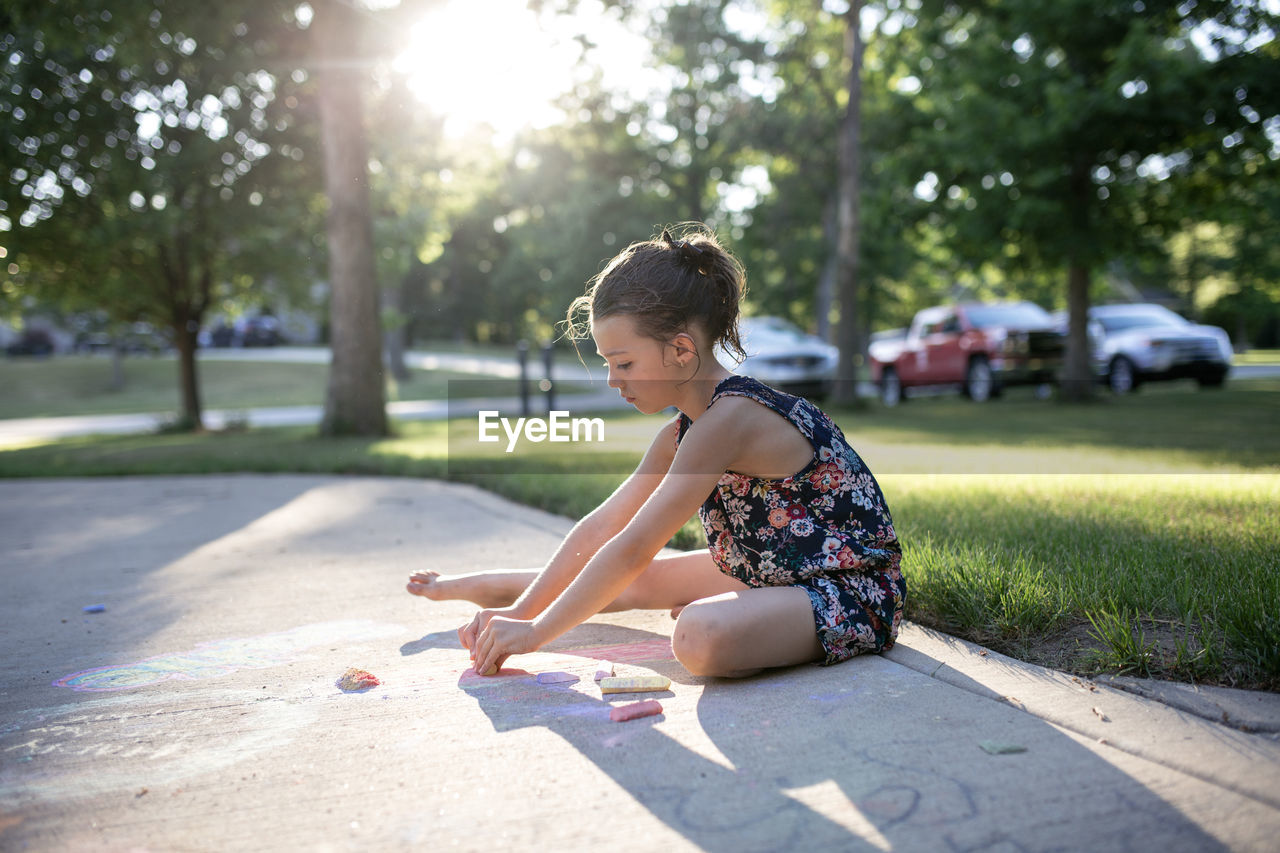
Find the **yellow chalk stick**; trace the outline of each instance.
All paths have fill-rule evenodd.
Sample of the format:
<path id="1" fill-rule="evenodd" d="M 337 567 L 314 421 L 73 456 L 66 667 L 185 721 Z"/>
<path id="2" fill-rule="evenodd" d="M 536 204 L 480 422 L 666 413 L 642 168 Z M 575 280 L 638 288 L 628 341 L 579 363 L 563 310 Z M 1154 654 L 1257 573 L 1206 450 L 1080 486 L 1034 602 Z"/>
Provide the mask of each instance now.
<path id="1" fill-rule="evenodd" d="M 602 694 L 659 691 L 668 689 L 670 685 L 670 679 L 662 676 L 638 676 L 634 677 L 606 677 L 601 679 L 599 683 Z"/>

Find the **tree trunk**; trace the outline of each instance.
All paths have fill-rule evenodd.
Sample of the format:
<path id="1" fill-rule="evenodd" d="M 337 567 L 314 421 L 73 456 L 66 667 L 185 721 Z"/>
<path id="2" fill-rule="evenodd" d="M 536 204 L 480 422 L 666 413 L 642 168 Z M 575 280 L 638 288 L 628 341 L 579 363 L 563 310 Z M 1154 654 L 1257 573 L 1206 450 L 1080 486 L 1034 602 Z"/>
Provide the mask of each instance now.
<path id="1" fill-rule="evenodd" d="M 124 342 L 121 335 L 113 334 L 111 344 L 111 358 L 112 366 L 109 390 L 113 392 L 121 392 L 125 386 L 124 363 Z"/>
<path id="2" fill-rule="evenodd" d="M 1090 306 L 1090 271 L 1084 260 L 1077 254 L 1068 259 L 1068 330 L 1064 368 L 1061 384 L 1061 399 L 1070 402 L 1084 402 L 1093 398 L 1094 384 L 1088 329 L 1088 313 Z M 1078 160 L 1073 166 L 1070 177 L 1070 197 L 1072 230 L 1080 241 L 1089 233 L 1087 223 L 1091 189 L 1088 164 Z"/>
<path id="3" fill-rule="evenodd" d="M 313 26 L 316 50 L 319 57 L 318 86 L 326 193 L 328 197 L 327 232 L 329 258 L 331 361 L 325 410 L 320 432 L 326 435 L 387 435 L 387 428 L 380 325 L 367 178 L 367 146 L 364 126 L 362 89 L 365 77 L 359 51 L 362 16 L 353 4 L 331 0 L 316 4 Z"/>
<path id="4" fill-rule="evenodd" d="M 178 423 L 180 428 L 192 431 L 203 430 L 202 410 L 196 364 L 199 325 L 207 301 L 191 294 L 192 272 L 184 238 L 179 235 L 174 253 L 169 255 L 166 245 L 159 246 L 165 291 L 168 299 L 169 323 L 178 357 L 179 380 L 181 411 Z M 206 266 L 206 273 L 197 280 L 207 288 L 209 272 Z"/>
<path id="5" fill-rule="evenodd" d="M 835 404 L 849 405 L 858 403 L 857 384 L 863 348 L 861 341 L 859 318 L 859 208 L 861 72 L 863 53 L 860 25 L 861 0 L 853 0 L 846 14 L 845 48 L 849 59 L 848 100 L 840 132 L 839 147 L 836 259 L 836 286 L 839 309 L 836 341 L 840 354 L 832 400 Z"/>
<path id="6" fill-rule="evenodd" d="M 1078 261 L 1072 261 L 1068 270 L 1068 302 L 1069 318 L 1065 365 L 1061 388 L 1063 400 L 1074 402 L 1083 402 L 1092 398 L 1094 385 L 1087 328 L 1087 320 L 1089 305 L 1089 273 L 1087 268 Z"/>
<path id="7" fill-rule="evenodd" d="M 835 294 L 837 267 L 837 252 L 830 251 L 825 261 L 819 277 L 815 299 L 815 310 L 817 322 L 816 336 L 830 343 L 834 340 L 831 325 L 831 314 L 835 299 Z M 823 221 L 823 233 L 827 244 L 833 247 L 837 245 L 837 199 L 833 194 L 824 206 Z"/>
<path id="8" fill-rule="evenodd" d="M 191 329 L 191 324 L 185 322 L 174 326 L 175 339 L 174 343 L 177 350 L 182 406 L 180 422 L 187 430 L 198 431 L 203 429 L 202 414 L 202 405 L 200 397 L 196 359 L 197 343 L 197 333 Z"/>
<path id="9" fill-rule="evenodd" d="M 384 288 L 382 295 L 384 314 L 386 321 L 383 331 L 385 342 L 387 368 L 394 379 L 399 382 L 407 380 L 410 375 L 405 360 L 405 355 L 408 319 L 403 310 L 404 292 L 408 275 L 398 284 Z"/>

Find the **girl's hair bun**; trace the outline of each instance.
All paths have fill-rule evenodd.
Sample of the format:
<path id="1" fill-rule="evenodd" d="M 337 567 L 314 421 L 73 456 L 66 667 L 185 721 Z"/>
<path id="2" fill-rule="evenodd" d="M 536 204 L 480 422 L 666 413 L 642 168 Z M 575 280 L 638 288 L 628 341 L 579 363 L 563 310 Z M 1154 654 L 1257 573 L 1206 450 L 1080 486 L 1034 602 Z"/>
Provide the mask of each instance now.
<path id="1" fill-rule="evenodd" d="M 639 332 L 658 340 L 667 341 L 696 322 L 715 344 L 739 359 L 745 355 L 738 333 L 739 306 L 746 289 L 745 272 L 739 261 L 720 244 L 709 228 L 699 223 L 688 223 L 663 229 L 658 237 L 629 245 L 589 282 L 587 292 L 572 302 L 565 320 L 569 336 L 577 340 L 589 336 L 589 321 L 617 314 L 633 315 Z"/>

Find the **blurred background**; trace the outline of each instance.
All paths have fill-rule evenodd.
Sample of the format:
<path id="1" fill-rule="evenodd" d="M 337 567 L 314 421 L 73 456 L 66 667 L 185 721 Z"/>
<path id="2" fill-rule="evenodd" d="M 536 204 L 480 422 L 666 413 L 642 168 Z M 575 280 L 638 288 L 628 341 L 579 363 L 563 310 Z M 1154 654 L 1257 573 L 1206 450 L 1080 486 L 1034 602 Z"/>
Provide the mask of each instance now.
<path id="1" fill-rule="evenodd" d="M 512 351 L 517 340 L 552 341 L 568 304 L 613 253 L 669 223 L 703 220 L 724 238 L 749 269 L 748 313 L 777 318 L 835 348 L 830 369 L 846 381 L 868 374 L 867 347 L 909 325 L 916 310 L 954 302 L 1026 301 L 1059 315 L 1062 334 L 1084 347 L 1088 306 L 1112 301 L 1157 304 L 1224 330 L 1235 350 L 1276 348 L 1280 330 L 1280 52 L 1276 0 L 1007 2 L 709 0 L 609 2 L 605 0 L 222 0 L 218 2 L 6 0 L 0 6 L 0 342 L 11 355 L 115 354 L 107 385 L 125 384 L 120 359 L 172 352 L 185 421 L 201 425 L 200 352 L 295 345 L 334 346 L 328 406 L 355 387 L 406 376 L 406 351 Z M 1106 370 L 1067 349 L 1067 370 Z M 378 431 L 349 416 L 330 427 Z"/>
<path id="2" fill-rule="evenodd" d="M 748 267 L 745 373 L 820 398 L 884 485 L 912 572 L 909 618 L 1023 658 L 1079 673 L 1110 671 L 1275 690 L 1280 683 L 1280 529 L 1273 523 L 1280 486 L 1280 0 L 803 0 L 0 0 L 0 471 L 1 478 L 233 472 L 393 475 L 466 480 L 531 505 L 578 518 L 610 494 L 653 438 L 654 420 L 605 411 L 610 444 L 531 445 L 529 453 L 475 453 L 476 409 L 584 409 L 595 389 L 557 323 L 588 280 L 619 250 L 674 223 L 705 221 Z M 695 521 L 672 539 L 681 548 L 706 544 Z M 581 355 L 601 378 L 591 343 Z"/>

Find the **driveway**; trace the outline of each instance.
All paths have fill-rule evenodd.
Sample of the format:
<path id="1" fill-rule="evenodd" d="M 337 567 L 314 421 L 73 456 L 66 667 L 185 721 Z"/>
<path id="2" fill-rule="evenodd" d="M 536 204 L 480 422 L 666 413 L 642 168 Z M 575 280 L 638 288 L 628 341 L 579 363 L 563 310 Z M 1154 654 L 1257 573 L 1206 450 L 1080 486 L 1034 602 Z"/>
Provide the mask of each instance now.
<path id="1" fill-rule="evenodd" d="M 693 678 L 672 658 L 666 613 L 630 612 L 599 616 L 537 653 L 515 658 L 498 678 L 475 677 L 454 632 L 475 610 L 465 602 L 428 603 L 402 591 L 408 572 L 429 567 L 448 573 L 538 563 L 550 555 L 571 523 L 464 486 L 406 479 L 287 476 L 218 476 L 0 482 L 0 642 L 0 848 L 7 850 L 701 850 L 730 852 L 791 850 L 1271 850 L 1280 832 L 1280 744 L 1264 731 L 1280 729 L 1273 695 L 1203 690 L 1195 695 L 1215 705 L 1192 712 L 1112 686 L 1041 670 L 909 624 L 894 651 L 830 667 L 802 666 L 739 681 Z M 657 673 L 672 679 L 658 716 L 613 723 L 609 708 L 632 699 L 603 696 L 591 676 L 607 659 L 619 674 Z M 381 684 L 363 692 L 345 693 L 334 684 L 350 666 L 373 672 Z M 539 684 L 542 672 L 567 672 L 577 681 Z"/>

